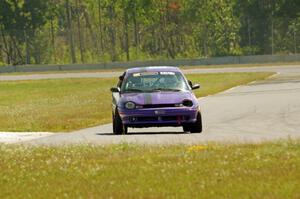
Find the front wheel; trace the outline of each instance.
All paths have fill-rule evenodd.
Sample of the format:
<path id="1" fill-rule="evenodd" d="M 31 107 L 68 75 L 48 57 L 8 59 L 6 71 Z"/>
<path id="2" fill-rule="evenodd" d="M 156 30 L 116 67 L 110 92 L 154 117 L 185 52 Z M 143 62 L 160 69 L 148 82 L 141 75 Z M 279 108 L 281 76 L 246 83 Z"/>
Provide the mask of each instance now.
<path id="1" fill-rule="evenodd" d="M 201 133 L 202 131 L 202 119 L 200 111 L 197 115 L 197 119 L 195 123 L 191 124 L 185 125 L 183 127 L 184 132 L 197 133 Z"/>
<path id="2" fill-rule="evenodd" d="M 127 130 L 128 128 L 124 125 L 123 124 L 123 123 L 119 114 L 117 110 L 114 116 L 113 114 L 113 133 L 117 135 L 126 134 L 127 134 Z"/>
<path id="3" fill-rule="evenodd" d="M 183 131 L 186 132 L 190 132 L 191 130 L 190 126 L 188 125 L 183 125 Z"/>

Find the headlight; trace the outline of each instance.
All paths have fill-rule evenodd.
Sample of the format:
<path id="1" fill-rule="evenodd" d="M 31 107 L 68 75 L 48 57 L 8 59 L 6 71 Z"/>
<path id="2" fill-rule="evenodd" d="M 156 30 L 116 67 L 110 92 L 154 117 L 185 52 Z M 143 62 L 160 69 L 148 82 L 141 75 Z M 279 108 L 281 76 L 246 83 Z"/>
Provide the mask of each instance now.
<path id="1" fill-rule="evenodd" d="M 126 102 L 125 104 L 125 108 L 128 109 L 135 109 L 136 108 L 136 104 L 133 102 Z"/>
<path id="2" fill-rule="evenodd" d="M 182 102 L 183 106 L 189 107 L 192 107 L 193 106 L 193 102 L 190 100 L 185 100 Z"/>
<path id="3" fill-rule="evenodd" d="M 182 107 L 184 105 L 182 103 L 178 103 L 173 106 L 177 107 Z"/>

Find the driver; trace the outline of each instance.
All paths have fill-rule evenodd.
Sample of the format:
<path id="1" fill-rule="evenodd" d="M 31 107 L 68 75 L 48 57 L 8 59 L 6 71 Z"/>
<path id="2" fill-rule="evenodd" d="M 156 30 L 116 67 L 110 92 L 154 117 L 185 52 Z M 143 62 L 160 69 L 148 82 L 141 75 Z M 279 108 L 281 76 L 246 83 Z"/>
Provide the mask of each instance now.
<path id="1" fill-rule="evenodd" d="M 131 77 L 129 82 L 128 83 L 128 88 L 133 89 L 137 89 L 142 87 L 142 82 L 140 77 Z"/>

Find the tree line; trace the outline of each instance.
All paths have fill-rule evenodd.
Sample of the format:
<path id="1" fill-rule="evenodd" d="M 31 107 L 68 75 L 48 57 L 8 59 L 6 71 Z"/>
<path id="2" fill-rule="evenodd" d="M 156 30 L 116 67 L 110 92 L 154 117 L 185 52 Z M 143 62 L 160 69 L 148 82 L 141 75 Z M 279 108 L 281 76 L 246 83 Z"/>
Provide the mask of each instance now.
<path id="1" fill-rule="evenodd" d="M 83 63 L 159 59 L 194 58 L 216 56 L 269 54 L 277 54 L 298 53 L 300 43 L 300 5 L 299 0 L 0 0 L 0 65 L 35 64 L 62 63 Z"/>

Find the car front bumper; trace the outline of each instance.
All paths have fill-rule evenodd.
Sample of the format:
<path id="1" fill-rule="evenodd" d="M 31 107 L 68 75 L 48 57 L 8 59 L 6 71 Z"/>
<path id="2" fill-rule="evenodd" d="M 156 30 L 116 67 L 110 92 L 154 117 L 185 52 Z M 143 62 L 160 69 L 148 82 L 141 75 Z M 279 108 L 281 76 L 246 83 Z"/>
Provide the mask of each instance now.
<path id="1" fill-rule="evenodd" d="M 182 126 L 183 124 L 194 123 L 196 122 L 197 114 L 200 111 L 196 108 L 192 107 L 191 108 L 185 107 L 175 107 L 177 108 L 171 107 L 173 108 L 162 108 L 140 109 L 129 110 L 125 109 L 119 109 L 119 113 L 122 120 L 123 124 L 129 127 L 137 127 L 168 126 Z"/>

